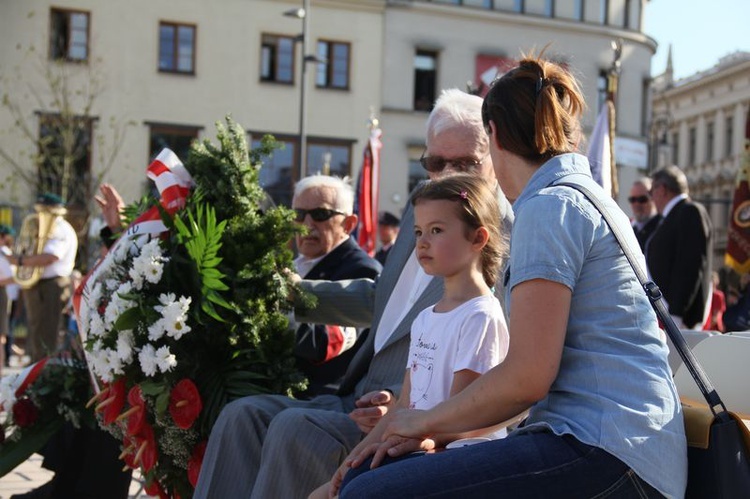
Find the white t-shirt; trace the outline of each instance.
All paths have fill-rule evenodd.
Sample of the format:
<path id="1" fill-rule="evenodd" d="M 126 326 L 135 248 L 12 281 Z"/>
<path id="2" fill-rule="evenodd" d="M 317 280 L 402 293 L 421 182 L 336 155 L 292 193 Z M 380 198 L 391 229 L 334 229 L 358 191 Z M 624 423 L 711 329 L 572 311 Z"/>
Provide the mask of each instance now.
<path id="1" fill-rule="evenodd" d="M 422 311 L 413 321 L 407 368 L 410 373 L 411 388 L 410 395 L 410 408 L 428 409 L 449 398 L 454 373 L 466 369 L 482 374 L 501 362 L 507 354 L 509 342 L 508 330 L 500 302 L 496 297 L 489 295 L 475 298 L 446 313 L 435 313 L 433 305 Z"/>
<path id="2" fill-rule="evenodd" d="M 57 217 L 50 235 L 43 249 L 42 253 L 55 255 L 58 260 L 45 267 L 41 277 L 43 279 L 58 277 L 66 277 L 70 276 L 74 268 L 78 244 L 77 234 L 71 225 L 62 217 Z"/>
<path id="3" fill-rule="evenodd" d="M 430 283 L 433 277 L 425 273 L 419 264 L 414 250 L 409 257 L 402 270 L 385 307 L 377 329 L 374 341 L 374 349 L 375 353 L 379 352 L 386 343 L 396 327 L 420 297 L 422 293 Z"/>

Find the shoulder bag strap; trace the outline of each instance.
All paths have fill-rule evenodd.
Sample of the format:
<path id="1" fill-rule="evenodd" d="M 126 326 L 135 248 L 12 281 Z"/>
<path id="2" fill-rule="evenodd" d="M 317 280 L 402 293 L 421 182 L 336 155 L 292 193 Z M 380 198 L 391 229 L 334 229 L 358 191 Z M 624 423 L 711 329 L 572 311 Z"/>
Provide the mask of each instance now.
<path id="1" fill-rule="evenodd" d="M 727 411 L 725 406 L 705 372 L 687 344 L 679 329 L 670 315 L 662 298 L 662 294 L 659 288 L 653 281 L 648 279 L 624 237 L 619 227 L 603 203 L 587 188 L 579 184 L 567 182 L 557 182 L 553 185 L 570 187 L 582 193 L 594 206 L 601 214 L 608 225 L 624 253 L 657 314 L 679 354 L 709 405 L 712 412 L 717 415 L 716 407 L 720 406 L 722 410 Z"/>

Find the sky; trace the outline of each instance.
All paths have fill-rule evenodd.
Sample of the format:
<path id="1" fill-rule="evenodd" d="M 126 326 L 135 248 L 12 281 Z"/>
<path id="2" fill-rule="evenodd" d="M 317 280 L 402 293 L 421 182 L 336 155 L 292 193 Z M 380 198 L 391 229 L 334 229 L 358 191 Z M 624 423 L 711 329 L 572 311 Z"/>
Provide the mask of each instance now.
<path id="1" fill-rule="evenodd" d="M 651 71 L 652 77 L 663 73 L 666 67 L 668 48 L 672 43 L 674 78 L 679 79 L 713 67 L 721 57 L 738 50 L 750 51 L 750 0 L 651 0 L 646 3 L 644 22 L 644 32 L 658 42 L 657 52 L 652 59 Z"/>

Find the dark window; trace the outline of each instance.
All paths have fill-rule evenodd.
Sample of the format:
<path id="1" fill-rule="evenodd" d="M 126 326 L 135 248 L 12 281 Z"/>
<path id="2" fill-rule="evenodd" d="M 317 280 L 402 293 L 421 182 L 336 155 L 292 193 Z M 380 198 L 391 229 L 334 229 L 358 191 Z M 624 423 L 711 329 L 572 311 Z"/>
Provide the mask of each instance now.
<path id="1" fill-rule="evenodd" d="M 554 15 L 554 0 L 545 0 L 544 11 L 544 15 L 547 17 L 553 17 Z"/>
<path id="2" fill-rule="evenodd" d="M 625 0 L 624 5 L 624 12 L 623 27 L 627 29 L 631 27 L 632 23 L 630 21 L 631 17 L 631 13 L 632 3 L 630 0 Z"/>
<path id="3" fill-rule="evenodd" d="M 672 136 L 672 156 L 671 160 L 672 164 L 679 164 L 679 132 L 674 132 Z"/>
<path id="4" fill-rule="evenodd" d="M 733 117 L 726 117 L 725 128 L 724 158 L 728 158 L 731 157 L 733 152 L 733 127 Z"/>
<path id="5" fill-rule="evenodd" d="M 317 53 L 320 59 L 326 62 L 317 63 L 316 84 L 319 87 L 326 88 L 349 89 L 350 43 L 327 41 L 322 40 L 318 42 L 318 48 Z"/>
<path id="6" fill-rule="evenodd" d="M 691 127 L 688 131 L 688 165 L 694 165 L 696 161 L 696 127 Z"/>
<path id="7" fill-rule="evenodd" d="M 150 124 L 149 158 L 152 160 L 165 148 L 169 148 L 184 162 L 187 158 L 192 142 L 197 139 L 200 128 L 190 126 L 163 124 Z"/>
<path id="8" fill-rule="evenodd" d="M 261 186 L 278 205 L 291 206 L 294 182 L 299 175 L 299 167 L 297 163 L 297 149 L 299 142 L 298 137 L 274 135 L 275 140 L 283 144 L 282 148 L 276 150 L 269 156 L 261 157 L 262 165 L 259 174 L 259 181 Z M 307 139 L 307 175 L 318 173 L 341 176 L 351 176 L 351 159 L 352 141 L 316 139 Z M 263 133 L 253 132 L 251 143 L 253 148 L 259 147 Z"/>
<path id="9" fill-rule="evenodd" d="M 417 50 L 415 57 L 414 92 L 414 110 L 423 111 L 430 111 L 433 107 L 436 95 L 436 84 L 437 76 L 436 72 L 437 64 L 437 53 L 432 51 Z"/>
<path id="10" fill-rule="evenodd" d="M 513 10 L 514 12 L 523 13 L 525 8 L 524 4 L 525 0 L 514 0 Z"/>
<path id="11" fill-rule="evenodd" d="M 474 7 L 486 9 L 494 9 L 493 0 L 463 0 L 462 3 L 464 5 Z"/>
<path id="12" fill-rule="evenodd" d="M 58 114 L 45 114 L 40 116 L 38 189 L 39 193 L 50 192 L 60 195 L 72 207 L 85 209 L 91 197 L 90 189 L 91 183 L 90 167 L 91 159 L 92 119 L 85 117 L 63 117 Z"/>
<path id="13" fill-rule="evenodd" d="M 600 17 L 599 19 L 600 23 L 605 25 L 609 24 L 609 0 L 600 0 Z"/>
<path id="14" fill-rule="evenodd" d="M 50 23 L 50 60 L 65 60 L 77 62 L 84 62 L 88 60 L 89 50 L 88 44 L 89 36 L 89 13 L 87 12 L 52 9 Z"/>
<path id="15" fill-rule="evenodd" d="M 266 34 L 262 34 L 261 47 L 261 68 L 260 73 L 262 81 L 285 83 L 293 83 L 294 79 L 294 48 L 295 40 L 291 37 Z"/>
<path id="16" fill-rule="evenodd" d="M 579 20 L 584 20 L 584 0 L 574 0 L 574 19 Z"/>
<path id="17" fill-rule="evenodd" d="M 189 74 L 195 74 L 195 49 L 196 27 L 192 25 L 180 24 L 164 22 L 160 22 L 159 31 L 159 71 Z"/>
<path id="18" fill-rule="evenodd" d="M 714 122 L 707 123 L 706 136 L 706 154 L 705 159 L 708 163 L 713 160 L 714 152 L 714 135 L 715 137 L 714 128 Z"/>
<path id="19" fill-rule="evenodd" d="M 351 175 L 351 147 L 350 143 L 343 144 L 338 142 L 329 142 L 320 140 L 308 141 L 307 150 L 307 175 L 319 173 L 330 175 L 335 175 L 341 177 Z"/>

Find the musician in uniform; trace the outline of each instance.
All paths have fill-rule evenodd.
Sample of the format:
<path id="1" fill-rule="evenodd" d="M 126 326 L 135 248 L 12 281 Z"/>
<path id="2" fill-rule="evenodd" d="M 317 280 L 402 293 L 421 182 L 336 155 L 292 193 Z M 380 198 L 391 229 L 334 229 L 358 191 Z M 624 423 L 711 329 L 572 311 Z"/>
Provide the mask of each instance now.
<path id="1" fill-rule="evenodd" d="M 32 363 L 57 350 L 58 336 L 61 329 L 62 312 L 71 295 L 70 277 L 74 267 L 78 244 L 77 234 L 71 225 L 63 218 L 66 211 L 63 201 L 59 196 L 47 193 L 39 196 L 35 205 L 39 220 L 39 226 L 43 228 L 42 217 L 53 217 L 52 221 L 46 233 L 37 234 L 40 251 L 36 252 L 37 248 L 16 248 L 14 254 L 6 256 L 10 264 L 16 265 L 19 273 L 23 267 L 38 268 L 38 280 L 35 276 L 27 281 L 20 280 L 27 317 L 27 347 Z M 25 237 L 22 229 L 19 240 Z"/>

